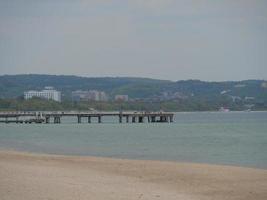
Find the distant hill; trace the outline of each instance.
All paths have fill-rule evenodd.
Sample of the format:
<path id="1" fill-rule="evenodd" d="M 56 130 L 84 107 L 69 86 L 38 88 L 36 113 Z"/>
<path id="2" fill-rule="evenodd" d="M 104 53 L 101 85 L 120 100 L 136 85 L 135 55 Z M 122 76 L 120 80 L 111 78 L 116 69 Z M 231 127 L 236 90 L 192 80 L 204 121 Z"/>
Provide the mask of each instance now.
<path id="1" fill-rule="evenodd" d="M 258 102 L 267 102 L 267 86 L 266 81 L 260 80 L 229 81 L 225 82 L 208 82 L 196 80 L 177 81 L 177 82 L 172 81 L 143 78 L 115 77 L 117 78 L 106 77 L 100 78 L 94 78 L 73 76 L 41 75 L 32 74 L 28 75 L 6 75 L 0 76 L 0 98 L 16 98 L 23 95 L 23 92 L 29 90 L 40 90 L 47 86 L 52 86 L 61 91 L 63 95 L 63 99 L 70 99 L 71 92 L 77 90 L 89 90 L 93 89 L 105 91 L 108 95 L 112 96 L 116 94 L 128 94 L 130 98 L 159 98 L 163 99 L 180 98 L 184 99 L 187 98 L 195 98 L 210 100 L 226 97 L 236 99 L 249 97 L 253 97 Z"/>
<path id="2" fill-rule="evenodd" d="M 143 78 L 129 78 L 125 77 L 121 78 L 112 78 L 108 77 L 98 78 L 92 78 L 73 76 L 69 76 L 43 75 L 39 75 L 32 74 L 28 75 L 8 75 L 0 76 L 0 98 L 13 98 L 22 95 L 24 91 L 31 90 L 40 90 L 47 86 L 52 86 L 61 91 L 68 98 L 71 92 L 77 90 L 90 90 L 94 89 L 98 90 L 102 90 L 110 94 L 123 93 L 128 94 L 132 97 L 146 97 L 160 91 L 160 88 L 171 83 L 170 81 L 157 80 L 153 79 Z"/>

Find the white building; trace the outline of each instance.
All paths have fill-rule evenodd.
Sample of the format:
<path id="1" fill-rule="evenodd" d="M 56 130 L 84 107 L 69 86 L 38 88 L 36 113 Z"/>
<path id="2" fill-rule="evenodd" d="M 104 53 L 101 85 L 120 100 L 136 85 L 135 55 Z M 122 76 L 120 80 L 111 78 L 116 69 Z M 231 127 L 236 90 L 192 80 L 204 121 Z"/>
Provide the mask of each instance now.
<path id="1" fill-rule="evenodd" d="M 99 94 L 99 100 L 102 101 L 108 101 L 108 97 L 106 93 L 102 91 L 100 91 Z"/>
<path id="2" fill-rule="evenodd" d="M 115 101 L 123 101 L 127 102 L 129 99 L 128 95 L 116 95 L 115 97 Z"/>
<path id="3" fill-rule="evenodd" d="M 44 98 L 44 99 L 57 101 L 60 102 L 61 102 L 61 92 L 60 92 L 56 90 L 52 87 L 45 87 L 45 89 L 41 91 L 30 91 L 24 92 L 24 99 L 30 99 L 34 97 Z"/>
<path id="4" fill-rule="evenodd" d="M 107 101 L 108 99 L 108 98 L 105 92 L 101 91 L 93 90 L 86 91 L 78 90 L 77 91 L 73 91 L 72 94 L 72 100 L 75 101 Z"/>

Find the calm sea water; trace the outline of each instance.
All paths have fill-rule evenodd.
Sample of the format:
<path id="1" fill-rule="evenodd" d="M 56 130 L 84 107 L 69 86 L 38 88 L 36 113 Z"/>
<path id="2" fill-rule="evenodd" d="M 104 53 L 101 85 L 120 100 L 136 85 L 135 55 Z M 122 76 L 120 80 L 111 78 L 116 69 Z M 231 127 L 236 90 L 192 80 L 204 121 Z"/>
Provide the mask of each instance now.
<path id="1" fill-rule="evenodd" d="M 137 159 L 173 160 L 180 161 L 221 164 L 267 168 L 267 112 L 230 112 L 226 113 L 212 112 L 197 112 L 193 113 L 177 113 L 175 117 L 175 123 L 167 124 L 163 123 L 147 124 L 149 123 L 139 124 L 118 124 L 117 119 L 109 118 L 102 118 L 105 123 L 99 124 L 95 123 L 89 124 L 85 123 L 77 124 L 76 118 L 63 120 L 63 124 L 0 124 L 0 149 L 11 149 L 41 153 L 61 154 L 70 155 L 85 155 Z"/>

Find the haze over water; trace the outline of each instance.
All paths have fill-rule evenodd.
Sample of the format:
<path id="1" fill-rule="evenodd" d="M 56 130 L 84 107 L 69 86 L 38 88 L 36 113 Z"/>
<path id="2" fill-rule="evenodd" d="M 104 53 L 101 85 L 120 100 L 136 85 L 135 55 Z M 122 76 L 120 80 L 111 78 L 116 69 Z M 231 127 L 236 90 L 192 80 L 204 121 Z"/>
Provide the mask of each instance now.
<path id="1" fill-rule="evenodd" d="M 76 118 L 66 120 L 61 124 L 0 124 L 0 149 L 11 149 L 41 153 L 72 155 L 80 155 L 99 156 L 119 158 L 163 160 L 194 162 L 220 164 L 267 168 L 267 112 L 230 112 L 226 113 L 212 112 L 196 112 L 192 113 L 177 113 L 175 117 L 175 123 L 168 124 L 164 123 L 123 124 L 119 124 L 117 118 L 108 118 L 102 120 L 106 123 L 99 124 L 95 123 L 89 124 L 86 123 L 78 124 Z"/>

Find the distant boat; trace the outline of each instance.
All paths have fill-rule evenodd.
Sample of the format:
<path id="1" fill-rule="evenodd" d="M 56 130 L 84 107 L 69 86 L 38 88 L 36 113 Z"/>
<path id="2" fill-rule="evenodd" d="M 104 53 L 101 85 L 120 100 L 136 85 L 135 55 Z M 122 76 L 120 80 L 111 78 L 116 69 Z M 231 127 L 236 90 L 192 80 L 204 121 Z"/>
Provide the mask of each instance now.
<path id="1" fill-rule="evenodd" d="M 222 107 L 218 110 L 221 112 L 229 112 L 230 110 L 230 109 Z"/>

